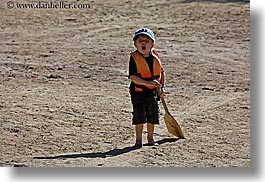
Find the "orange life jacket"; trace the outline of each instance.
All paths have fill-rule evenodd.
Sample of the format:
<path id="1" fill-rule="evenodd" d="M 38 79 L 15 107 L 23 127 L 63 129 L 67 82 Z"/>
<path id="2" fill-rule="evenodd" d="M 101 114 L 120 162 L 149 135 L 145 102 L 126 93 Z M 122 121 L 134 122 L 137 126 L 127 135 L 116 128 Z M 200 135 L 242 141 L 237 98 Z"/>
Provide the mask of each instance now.
<path id="1" fill-rule="evenodd" d="M 131 53 L 131 55 L 133 58 L 136 64 L 137 72 L 137 76 L 145 80 L 152 80 L 156 79 L 159 83 L 161 79 L 161 72 L 162 68 L 160 60 L 160 57 L 157 51 L 153 49 L 152 48 L 151 52 L 153 56 L 153 76 L 148 65 L 145 59 L 142 54 L 138 51 L 137 50 Z M 153 86 L 147 86 L 139 85 L 135 84 L 135 88 L 134 88 L 136 92 L 140 92 L 143 91 L 143 87 L 145 87 L 149 89 L 154 89 L 157 87 Z"/>

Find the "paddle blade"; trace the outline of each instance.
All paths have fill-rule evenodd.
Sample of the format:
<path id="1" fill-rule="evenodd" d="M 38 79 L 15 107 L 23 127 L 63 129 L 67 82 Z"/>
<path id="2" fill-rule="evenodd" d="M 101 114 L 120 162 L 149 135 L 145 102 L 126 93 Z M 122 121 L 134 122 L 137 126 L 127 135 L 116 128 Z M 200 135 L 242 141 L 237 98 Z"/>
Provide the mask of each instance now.
<path id="1" fill-rule="evenodd" d="M 173 135 L 179 137 L 177 138 L 183 139 L 185 138 L 181 129 L 178 123 L 173 117 L 170 113 L 166 112 L 164 116 L 164 119 L 168 132 Z"/>

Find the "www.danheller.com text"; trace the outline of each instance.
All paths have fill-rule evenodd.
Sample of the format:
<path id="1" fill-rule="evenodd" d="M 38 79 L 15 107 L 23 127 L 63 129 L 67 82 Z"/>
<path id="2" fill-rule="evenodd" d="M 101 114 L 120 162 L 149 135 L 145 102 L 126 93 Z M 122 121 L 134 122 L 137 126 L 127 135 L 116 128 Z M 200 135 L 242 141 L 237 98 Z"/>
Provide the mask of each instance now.
<path id="1" fill-rule="evenodd" d="M 15 8 L 20 9 L 86 9 L 90 8 L 90 4 L 76 4 L 72 3 L 72 4 L 62 1 L 54 1 L 44 2 L 26 3 L 21 3 L 10 1 L 8 1 L 6 5 L 7 7 L 7 8 L 11 9 Z"/>

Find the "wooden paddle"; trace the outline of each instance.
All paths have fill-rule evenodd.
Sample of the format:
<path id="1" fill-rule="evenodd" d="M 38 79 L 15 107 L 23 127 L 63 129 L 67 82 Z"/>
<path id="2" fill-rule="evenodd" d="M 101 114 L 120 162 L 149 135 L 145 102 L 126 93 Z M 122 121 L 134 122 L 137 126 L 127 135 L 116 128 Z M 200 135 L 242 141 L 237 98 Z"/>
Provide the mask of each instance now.
<path id="1" fill-rule="evenodd" d="M 164 99 L 165 98 L 160 98 L 165 111 L 164 117 L 164 121 L 166 125 L 168 132 L 173 135 L 178 137 L 180 139 L 185 139 L 184 135 L 178 123 L 174 118 L 169 112 L 168 108 Z M 159 95 L 162 91 L 161 90 L 161 86 L 158 86 L 157 88 Z"/>

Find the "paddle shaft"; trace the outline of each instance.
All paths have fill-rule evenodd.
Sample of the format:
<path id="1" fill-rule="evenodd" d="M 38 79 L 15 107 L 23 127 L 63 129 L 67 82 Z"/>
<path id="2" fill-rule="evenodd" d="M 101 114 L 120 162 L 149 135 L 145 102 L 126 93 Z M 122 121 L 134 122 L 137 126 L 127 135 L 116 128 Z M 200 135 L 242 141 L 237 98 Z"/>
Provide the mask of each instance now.
<path id="1" fill-rule="evenodd" d="M 160 98 L 163 106 L 166 113 L 169 113 L 169 111 L 165 101 L 164 98 Z"/>
<path id="2" fill-rule="evenodd" d="M 169 113 L 169 111 L 165 101 L 165 99 L 160 97 L 160 99 L 164 108 L 165 112 L 168 113 Z M 162 91 L 161 90 L 161 86 L 157 86 L 157 90 L 159 94 L 160 95 Z"/>

